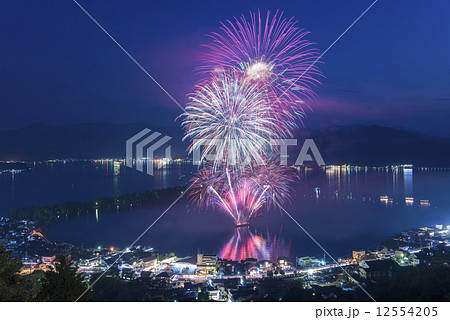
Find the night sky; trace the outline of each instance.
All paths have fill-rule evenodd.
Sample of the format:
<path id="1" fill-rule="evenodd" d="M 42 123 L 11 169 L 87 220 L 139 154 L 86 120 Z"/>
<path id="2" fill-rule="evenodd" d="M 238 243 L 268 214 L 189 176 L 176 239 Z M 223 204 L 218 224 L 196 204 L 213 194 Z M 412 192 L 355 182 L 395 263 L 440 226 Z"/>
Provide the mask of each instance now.
<path id="1" fill-rule="evenodd" d="M 72 0 L 33 1 L 13 0 L 0 2 L 0 111 L 0 131 L 23 127 L 34 123 L 63 124 L 90 122 L 139 122 L 171 124 L 181 111 L 81 10 Z M 377 124 L 441 135 L 450 136 L 450 6 L 450 0 L 379 0 L 369 12 L 323 57 L 322 71 L 326 77 L 317 91 L 319 95 L 305 121 L 305 127 L 323 127 L 338 125 Z M 270 11 L 282 10 L 287 17 L 295 16 L 301 26 L 312 33 L 308 37 L 323 52 L 374 0 L 218 1 L 137 1 L 113 0 L 95 1 L 79 0 L 80 4 L 160 82 L 183 106 L 196 80 L 194 69 L 199 64 L 198 57 L 202 50 L 201 45 L 208 41 L 205 35 L 219 29 L 219 22 L 252 10 Z"/>

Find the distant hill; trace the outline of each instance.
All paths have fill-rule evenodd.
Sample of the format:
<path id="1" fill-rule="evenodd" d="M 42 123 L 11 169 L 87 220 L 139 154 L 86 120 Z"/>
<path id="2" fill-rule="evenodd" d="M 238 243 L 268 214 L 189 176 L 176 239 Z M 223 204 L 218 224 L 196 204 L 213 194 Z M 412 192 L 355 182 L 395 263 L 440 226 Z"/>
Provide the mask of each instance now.
<path id="1" fill-rule="evenodd" d="M 129 124 L 90 123 L 74 125 L 57 126 L 38 124 L 15 130 L 0 132 L 0 160 L 21 160 L 25 161 L 74 158 L 125 158 L 125 141 L 145 128 L 160 132 L 173 138 L 170 142 L 173 156 L 180 155 L 185 156 L 188 143 L 181 141 L 183 132 L 179 126 L 161 126 L 143 123 Z M 450 167 L 450 139 L 423 135 L 418 133 L 379 126 L 356 126 L 351 127 L 331 127 L 324 129 L 312 129 L 300 128 L 294 134 L 300 142 L 308 138 L 313 138 L 327 164 L 348 164 L 377 166 L 408 163 L 424 166 L 445 166 Z M 300 143 L 297 148 L 289 147 L 290 158 L 295 159 L 301 147 Z"/>
<path id="2" fill-rule="evenodd" d="M 37 160 L 78 158 L 125 158 L 126 148 L 126 140 L 130 138 L 145 128 L 160 132 L 161 134 L 171 136 L 172 155 L 176 155 L 185 154 L 185 150 L 189 144 L 181 142 L 182 136 L 182 131 L 179 127 L 173 126 L 160 126 L 142 123 L 130 124 L 90 123 L 83 124 L 60 126 L 55 126 L 43 124 L 37 124 L 20 129 L 2 132 L 0 134 L 0 160 L 20 160 L 24 161 Z"/>
<path id="3" fill-rule="evenodd" d="M 324 160 L 328 164 L 345 164 L 375 166 L 379 166 L 401 164 L 413 164 L 417 166 L 437 166 L 450 167 L 450 139 L 429 136 L 413 132 L 378 126 L 364 126 L 360 127 L 332 127 L 324 129 L 299 129 L 296 135 L 299 140 L 310 138 L 314 140 Z M 301 144 L 297 149 L 301 149 Z M 294 154 L 290 152 L 290 157 Z"/>

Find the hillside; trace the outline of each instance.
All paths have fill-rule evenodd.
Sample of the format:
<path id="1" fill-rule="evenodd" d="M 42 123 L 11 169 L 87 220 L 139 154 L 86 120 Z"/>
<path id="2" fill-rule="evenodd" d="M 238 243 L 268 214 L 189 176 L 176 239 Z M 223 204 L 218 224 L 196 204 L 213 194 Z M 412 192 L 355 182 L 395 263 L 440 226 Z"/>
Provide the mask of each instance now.
<path id="1" fill-rule="evenodd" d="M 173 156 L 186 156 L 186 150 L 188 143 L 181 141 L 183 132 L 179 126 L 161 126 L 141 123 L 130 124 L 89 123 L 75 125 L 57 126 L 38 124 L 15 130 L 0 132 L 0 160 L 19 160 L 24 161 L 75 158 L 125 158 L 125 141 L 146 127 L 172 137 L 171 143 Z M 295 135 L 299 141 L 299 147 L 289 147 L 289 154 L 292 159 L 296 158 L 302 141 L 307 138 L 313 138 L 327 164 L 377 165 L 377 166 L 409 163 L 422 166 L 450 166 L 450 140 L 442 138 L 424 135 L 413 132 L 378 126 L 362 126 L 360 127 L 331 127 L 323 129 L 311 129 L 301 128 L 296 131 Z"/>

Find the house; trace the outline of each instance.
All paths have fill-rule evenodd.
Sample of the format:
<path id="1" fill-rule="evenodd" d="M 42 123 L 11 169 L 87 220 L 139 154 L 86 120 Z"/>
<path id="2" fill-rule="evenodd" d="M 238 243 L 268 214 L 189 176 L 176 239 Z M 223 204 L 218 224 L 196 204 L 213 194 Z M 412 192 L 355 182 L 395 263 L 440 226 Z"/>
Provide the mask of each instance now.
<path id="1" fill-rule="evenodd" d="M 313 257 L 305 256 L 307 257 L 303 257 L 297 258 L 297 264 L 298 268 L 303 269 L 307 269 L 319 267 L 323 265 L 322 261 Z"/>
<path id="2" fill-rule="evenodd" d="M 189 257 L 184 259 L 178 260 L 178 261 L 171 264 L 172 268 L 175 273 L 188 274 L 194 274 L 197 268 L 196 262 L 196 258 L 194 257 Z"/>
<path id="3" fill-rule="evenodd" d="M 277 259 L 277 267 L 282 270 L 286 270 L 290 269 L 291 265 L 291 264 L 288 257 L 280 256 Z"/>
<path id="4" fill-rule="evenodd" d="M 42 262 L 46 264 L 50 264 L 54 262 L 56 258 L 56 256 L 42 256 L 41 259 Z"/>
<path id="5" fill-rule="evenodd" d="M 360 250 L 362 251 L 352 251 L 352 255 L 353 259 L 354 260 L 358 262 L 363 260 L 366 255 L 366 251 L 364 250 Z"/>
<path id="6" fill-rule="evenodd" d="M 216 255 L 197 254 L 197 274 L 203 274 L 203 275 L 215 273 L 217 268 L 218 259 L 217 255 Z"/>
<path id="7" fill-rule="evenodd" d="M 262 260 L 258 262 L 258 263 L 260 270 L 262 270 L 267 271 L 272 269 L 273 265 L 273 263 L 271 261 L 267 260 Z"/>
<path id="8" fill-rule="evenodd" d="M 389 259 L 383 260 L 361 261 L 359 270 L 361 277 L 365 278 L 369 280 L 379 281 L 384 280 L 391 280 L 396 278 L 401 268 L 398 263 L 393 260 Z"/>
<path id="9" fill-rule="evenodd" d="M 144 269 L 149 268 L 156 268 L 158 264 L 157 257 L 155 256 L 149 256 L 151 257 L 146 257 L 142 259 L 142 264 Z"/>

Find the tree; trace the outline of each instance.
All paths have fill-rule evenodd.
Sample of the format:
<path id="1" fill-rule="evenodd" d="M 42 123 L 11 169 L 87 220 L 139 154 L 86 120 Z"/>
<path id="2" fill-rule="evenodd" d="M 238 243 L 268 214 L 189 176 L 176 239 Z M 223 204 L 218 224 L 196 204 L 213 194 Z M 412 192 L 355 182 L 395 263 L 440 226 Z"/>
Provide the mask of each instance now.
<path id="1" fill-rule="evenodd" d="M 99 273 L 92 276 L 91 280 L 91 284 L 96 283 L 92 288 L 93 293 L 92 300 L 95 301 L 148 301 L 151 299 L 148 295 L 149 290 L 144 283 L 136 281 L 126 281 L 122 280 L 117 277 L 101 276 L 103 274 Z"/>
<path id="2" fill-rule="evenodd" d="M 414 270 L 406 273 L 393 281 L 379 284 L 378 288 L 374 291 L 374 296 L 377 301 L 400 301 L 404 302 L 415 301 L 421 302 L 428 301 L 450 301 L 450 268 L 445 266 L 438 266 Z"/>
<path id="3" fill-rule="evenodd" d="M 76 301 L 86 290 L 88 287 L 83 281 L 83 277 L 73 268 L 73 264 L 62 255 L 55 267 L 56 268 L 55 272 L 50 271 L 45 273 L 45 276 L 42 282 L 42 287 L 37 296 L 37 301 L 52 301 L 65 302 Z M 89 290 L 84 294 L 80 300 L 85 301 L 89 300 L 93 293 Z"/>
<path id="4" fill-rule="evenodd" d="M 295 280 L 290 282 L 285 294 L 283 298 L 284 301 L 314 301 L 321 300 L 316 297 L 315 297 L 312 290 L 308 289 L 305 289 L 304 286 L 303 281 L 299 280 Z"/>
<path id="5" fill-rule="evenodd" d="M 207 302 L 211 299 L 209 299 L 209 293 L 207 291 L 203 291 L 202 289 L 202 291 L 198 293 L 198 301 L 203 302 Z"/>
<path id="6" fill-rule="evenodd" d="M 0 301 L 26 301 L 31 298 L 29 294 L 25 289 L 23 280 L 19 274 L 22 267 L 21 261 L 12 258 L 10 252 L 6 251 L 2 245 L 0 245 Z"/>

